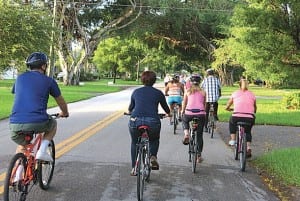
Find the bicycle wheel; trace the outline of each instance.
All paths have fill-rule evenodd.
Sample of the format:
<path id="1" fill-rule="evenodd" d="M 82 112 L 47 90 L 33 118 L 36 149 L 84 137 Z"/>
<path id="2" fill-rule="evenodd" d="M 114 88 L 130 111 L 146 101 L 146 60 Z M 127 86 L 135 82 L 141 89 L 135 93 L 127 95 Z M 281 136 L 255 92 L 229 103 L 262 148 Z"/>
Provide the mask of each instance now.
<path id="1" fill-rule="evenodd" d="M 11 160 L 7 171 L 6 176 L 4 183 L 4 194 L 3 192 L 4 201 L 15 201 L 13 200 L 20 201 L 25 201 L 26 199 L 27 192 L 28 186 L 23 184 L 26 168 L 27 170 L 27 159 L 23 153 L 17 153 Z"/>
<path id="2" fill-rule="evenodd" d="M 211 126 L 210 132 L 211 136 L 211 138 L 213 138 L 214 132 L 215 124 L 214 120 L 212 121 L 210 126 Z"/>
<path id="3" fill-rule="evenodd" d="M 191 146 L 191 156 L 192 168 L 192 172 L 195 173 L 197 160 L 197 136 L 198 135 L 194 134 L 192 136 L 193 141 L 192 139 Z"/>
<path id="4" fill-rule="evenodd" d="M 177 115 L 177 111 L 176 106 L 175 106 L 173 114 L 173 133 L 176 134 L 177 124 L 178 124 Z"/>
<path id="5" fill-rule="evenodd" d="M 145 165 L 145 174 L 144 172 L 145 177 L 145 181 L 148 182 L 150 181 L 150 175 L 151 171 L 150 158 L 149 146 L 148 146 L 145 151 L 146 155 L 145 156 L 145 163 L 144 161 Z"/>
<path id="6" fill-rule="evenodd" d="M 239 135 L 239 127 L 238 130 L 236 134 L 236 137 L 235 142 L 236 142 L 234 146 L 234 159 L 237 160 L 239 159 L 239 148 L 240 144 Z"/>
<path id="7" fill-rule="evenodd" d="M 137 159 L 138 160 L 137 165 L 137 195 L 138 201 L 142 201 L 143 199 L 144 182 L 143 169 L 144 171 L 143 154 L 142 148 L 140 148 L 139 151 Z"/>
<path id="8" fill-rule="evenodd" d="M 239 155 L 240 161 L 240 165 L 241 171 L 245 171 L 246 165 L 246 147 L 247 149 L 246 136 L 244 132 L 240 140 L 241 144 L 240 157 Z"/>
<path id="9" fill-rule="evenodd" d="M 55 145 L 53 139 L 49 144 L 47 150 L 48 153 L 52 156 L 53 160 L 52 162 L 46 161 L 38 161 L 38 177 L 39 185 L 41 189 L 46 190 L 48 189 L 53 176 L 54 169 L 55 165 Z"/>
<path id="10" fill-rule="evenodd" d="M 197 156 L 198 152 L 197 154 L 197 137 L 195 134 L 193 142 L 193 146 L 192 161 L 192 172 L 194 173 L 196 172 Z"/>

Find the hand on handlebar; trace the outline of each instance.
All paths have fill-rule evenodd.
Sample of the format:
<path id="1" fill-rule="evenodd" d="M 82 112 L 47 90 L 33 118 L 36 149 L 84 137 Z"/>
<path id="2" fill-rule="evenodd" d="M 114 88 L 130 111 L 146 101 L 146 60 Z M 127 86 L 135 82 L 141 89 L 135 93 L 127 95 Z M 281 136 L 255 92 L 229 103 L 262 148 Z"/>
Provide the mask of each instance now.
<path id="1" fill-rule="evenodd" d="M 231 108 L 227 108 L 226 106 L 225 110 L 229 111 L 233 111 L 235 109 Z"/>
<path id="2" fill-rule="evenodd" d="M 69 113 L 60 112 L 58 115 L 58 117 L 62 118 L 66 118 L 69 117 Z"/>

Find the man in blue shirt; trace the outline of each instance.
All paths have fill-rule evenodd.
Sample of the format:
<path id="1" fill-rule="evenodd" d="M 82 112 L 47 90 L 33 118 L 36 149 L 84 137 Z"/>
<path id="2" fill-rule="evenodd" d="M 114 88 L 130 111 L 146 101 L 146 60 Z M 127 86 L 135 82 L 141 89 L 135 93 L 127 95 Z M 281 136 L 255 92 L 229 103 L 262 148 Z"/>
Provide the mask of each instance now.
<path id="1" fill-rule="evenodd" d="M 27 58 L 26 62 L 27 66 L 30 70 L 18 76 L 11 92 L 15 95 L 14 103 L 10 117 L 10 129 L 12 133 L 11 139 L 18 144 L 16 152 L 23 152 L 26 142 L 23 135 L 17 134 L 21 131 L 34 131 L 38 133 L 44 133 L 42 142 L 40 147 L 35 158 L 46 161 L 53 161 L 52 157 L 47 152 L 47 148 L 50 142 L 53 138 L 56 132 L 57 126 L 57 122 L 47 114 L 47 107 L 49 95 L 53 96 L 57 103 L 61 111 L 59 115 L 61 117 L 68 117 L 69 115 L 67 105 L 55 80 L 45 75 L 48 59 L 45 53 L 39 52 L 34 52 Z"/>

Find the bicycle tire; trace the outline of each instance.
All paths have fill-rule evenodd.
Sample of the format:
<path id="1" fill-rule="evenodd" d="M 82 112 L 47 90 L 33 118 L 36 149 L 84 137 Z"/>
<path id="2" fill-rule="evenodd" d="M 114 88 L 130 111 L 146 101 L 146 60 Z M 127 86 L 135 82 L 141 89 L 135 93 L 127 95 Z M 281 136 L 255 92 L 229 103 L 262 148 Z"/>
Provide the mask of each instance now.
<path id="1" fill-rule="evenodd" d="M 27 168 L 27 159 L 23 153 L 18 153 L 13 156 L 13 157 L 10 162 L 9 165 L 4 182 L 4 191 L 3 195 L 4 201 L 25 201 L 26 199 L 27 191 L 28 187 L 23 185 L 22 181 L 24 180 L 24 174 L 22 174 L 22 179 L 15 182 L 11 182 L 15 179 L 16 174 L 16 170 L 20 165 L 23 166 L 24 173 Z"/>
<path id="2" fill-rule="evenodd" d="M 210 135 L 211 133 L 211 138 L 213 138 L 214 132 L 215 122 L 213 120 L 211 123 L 211 130 Z"/>
<path id="3" fill-rule="evenodd" d="M 143 180 L 144 182 L 143 177 L 143 164 L 145 164 L 141 161 L 143 160 L 142 155 L 143 154 L 142 151 L 142 147 L 140 147 L 137 159 L 138 160 L 137 165 L 137 195 L 138 201 L 142 201 L 143 199 L 143 191 L 144 185 Z"/>
<path id="4" fill-rule="evenodd" d="M 177 112 L 175 108 L 174 107 L 173 114 L 173 134 L 176 134 L 177 124 L 178 124 L 177 119 Z"/>
<path id="5" fill-rule="evenodd" d="M 246 166 L 246 150 L 247 148 L 246 137 L 245 133 L 244 133 L 241 140 L 240 139 L 241 143 L 240 159 L 240 167 L 241 171 L 243 171 L 244 173 Z"/>
<path id="6" fill-rule="evenodd" d="M 197 156 L 198 152 L 197 154 L 198 150 L 197 152 L 197 135 L 198 134 L 194 133 L 193 138 L 193 144 L 192 149 L 193 147 L 192 154 L 192 172 L 194 173 L 196 172 Z"/>
<path id="7" fill-rule="evenodd" d="M 38 175 L 37 173 L 40 188 L 44 190 L 46 190 L 49 188 L 53 175 L 55 164 L 55 145 L 53 140 L 52 139 L 48 146 L 47 151 L 51 156 L 52 156 L 53 160 L 52 162 L 46 161 L 38 161 L 38 170 L 37 168 Z"/>
<path id="8" fill-rule="evenodd" d="M 239 145 L 240 147 L 239 143 L 240 145 L 239 138 L 239 127 L 238 130 L 236 134 L 236 138 L 234 148 L 234 159 L 237 160 L 239 159 Z"/>
<path id="9" fill-rule="evenodd" d="M 145 181 L 148 182 L 150 181 L 151 165 L 150 164 L 150 157 L 149 144 L 145 150 L 146 155 L 145 158 Z"/>

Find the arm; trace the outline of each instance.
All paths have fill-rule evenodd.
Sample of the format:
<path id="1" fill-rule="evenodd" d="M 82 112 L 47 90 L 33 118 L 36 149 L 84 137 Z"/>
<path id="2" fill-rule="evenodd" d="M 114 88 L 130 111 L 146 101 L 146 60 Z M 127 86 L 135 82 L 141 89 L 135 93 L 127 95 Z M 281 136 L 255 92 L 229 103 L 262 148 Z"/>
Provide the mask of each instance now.
<path id="1" fill-rule="evenodd" d="M 231 97 L 228 101 L 225 108 L 226 110 L 230 111 L 230 108 L 233 103 L 233 98 Z"/>
<path id="2" fill-rule="evenodd" d="M 188 93 L 184 93 L 183 102 L 182 103 L 182 107 L 181 114 L 184 114 L 187 104 L 188 99 L 187 94 Z"/>
<path id="3" fill-rule="evenodd" d="M 184 95 L 185 89 L 184 84 L 181 83 L 181 87 L 180 85 L 181 91 L 181 95 Z"/>
<path id="4" fill-rule="evenodd" d="M 61 111 L 62 112 L 58 115 L 61 117 L 68 117 L 69 115 L 68 108 L 66 103 L 63 97 L 61 95 L 57 97 L 55 97 L 55 99 Z"/>
<path id="5" fill-rule="evenodd" d="M 169 88 L 169 82 L 165 88 L 165 96 L 169 95 L 168 94 Z"/>

